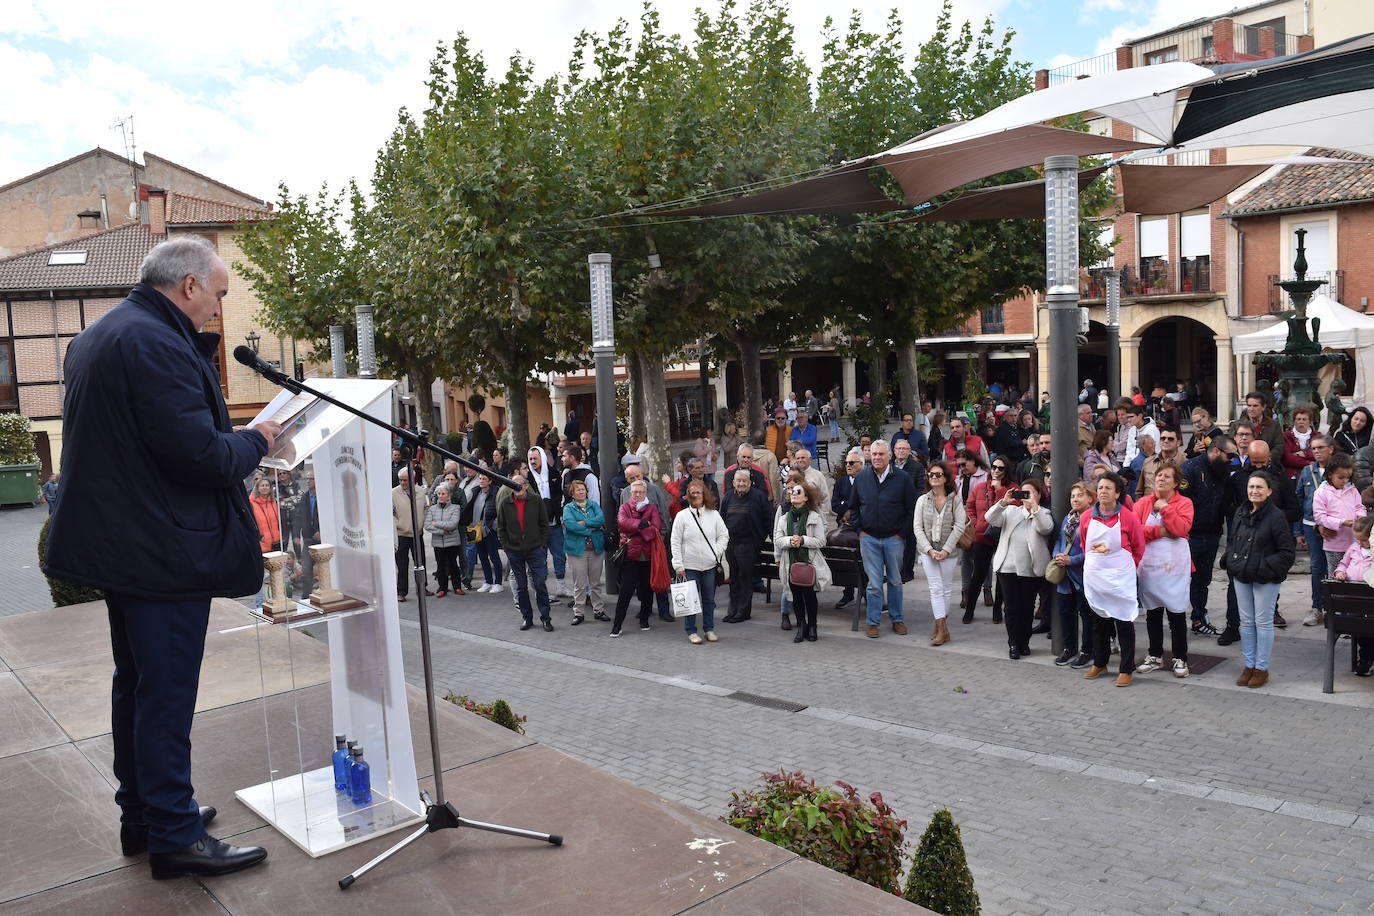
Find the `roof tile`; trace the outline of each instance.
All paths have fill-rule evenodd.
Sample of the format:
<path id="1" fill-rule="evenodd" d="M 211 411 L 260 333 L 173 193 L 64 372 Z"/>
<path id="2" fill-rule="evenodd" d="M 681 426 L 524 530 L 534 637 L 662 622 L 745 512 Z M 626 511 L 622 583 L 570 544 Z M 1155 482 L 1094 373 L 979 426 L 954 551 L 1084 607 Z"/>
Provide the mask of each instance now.
<path id="1" fill-rule="evenodd" d="M 1286 165 L 1278 174 L 1257 186 L 1225 211 L 1224 216 L 1240 217 L 1313 206 L 1374 199 L 1374 158 L 1344 151 L 1324 148 L 1312 148 L 1305 154 L 1369 163 L 1361 166 L 1327 165 Z"/>
<path id="2" fill-rule="evenodd" d="M 152 235 L 148 226 L 138 223 L 129 223 L 110 229 L 102 230 L 9 257 L 0 259 L 0 292 L 57 289 L 130 288 L 137 282 L 140 265 L 149 250 L 161 239 Z M 48 265 L 49 253 L 54 250 L 86 250 L 87 263 L 79 265 Z"/>
<path id="3" fill-rule="evenodd" d="M 174 191 L 167 191 L 167 225 L 235 224 L 259 220 L 271 214 L 269 210 L 209 199 Z"/>

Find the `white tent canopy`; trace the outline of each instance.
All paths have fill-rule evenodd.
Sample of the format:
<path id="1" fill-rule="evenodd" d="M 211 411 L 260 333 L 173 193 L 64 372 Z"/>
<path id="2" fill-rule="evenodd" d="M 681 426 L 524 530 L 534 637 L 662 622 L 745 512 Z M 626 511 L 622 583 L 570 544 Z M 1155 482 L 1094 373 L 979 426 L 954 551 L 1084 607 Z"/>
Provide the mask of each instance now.
<path id="1" fill-rule="evenodd" d="M 1318 341 L 1326 349 L 1357 349 L 1363 347 L 1374 347 L 1374 317 L 1350 309 L 1325 294 L 1318 293 L 1307 306 L 1308 318 L 1321 318 Z M 1232 339 L 1232 350 L 1237 355 L 1283 351 L 1289 329 L 1285 321 L 1280 322 L 1260 330 L 1237 336 Z"/>
<path id="2" fill-rule="evenodd" d="M 1317 340 L 1325 350 L 1355 349 L 1356 376 L 1353 395 L 1355 404 L 1366 404 L 1374 394 L 1374 317 L 1352 310 L 1326 295 L 1318 293 L 1308 305 L 1307 312 L 1309 318 L 1321 318 Z M 1284 320 L 1268 327 L 1232 338 L 1232 350 L 1235 355 L 1281 352 L 1287 340 L 1288 326 Z"/>

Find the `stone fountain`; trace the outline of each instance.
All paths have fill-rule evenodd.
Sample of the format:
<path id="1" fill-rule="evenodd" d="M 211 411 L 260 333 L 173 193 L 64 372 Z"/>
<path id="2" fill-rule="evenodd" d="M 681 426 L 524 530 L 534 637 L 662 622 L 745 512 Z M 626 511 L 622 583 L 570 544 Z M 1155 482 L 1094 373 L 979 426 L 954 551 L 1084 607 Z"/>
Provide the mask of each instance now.
<path id="1" fill-rule="evenodd" d="M 1305 251 L 1305 229 L 1297 229 L 1296 234 L 1298 239 L 1297 252 L 1294 264 L 1294 279 L 1275 283 L 1290 297 L 1294 309 L 1286 313 L 1288 332 L 1283 352 L 1257 356 L 1258 364 L 1277 370 L 1280 380 L 1277 386 L 1287 392 L 1276 408 L 1286 427 L 1291 426 L 1291 412 L 1302 405 L 1311 408 L 1314 419 L 1320 416 L 1322 404 L 1318 395 L 1319 371 L 1328 364 L 1345 362 L 1349 357 L 1343 353 L 1323 352 L 1319 339 L 1320 318 L 1311 318 L 1311 332 L 1309 337 L 1307 307 L 1316 291 L 1326 280 L 1308 280 L 1306 276 L 1308 267 Z M 1333 423 L 1339 422 L 1339 418 L 1332 417 Z"/>

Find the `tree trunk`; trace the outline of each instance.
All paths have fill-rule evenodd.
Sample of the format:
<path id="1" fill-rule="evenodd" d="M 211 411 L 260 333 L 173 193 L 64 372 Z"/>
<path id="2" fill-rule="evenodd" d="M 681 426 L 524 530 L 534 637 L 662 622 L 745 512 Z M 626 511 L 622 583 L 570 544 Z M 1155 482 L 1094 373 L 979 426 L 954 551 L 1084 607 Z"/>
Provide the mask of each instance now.
<path id="1" fill-rule="evenodd" d="M 436 415 L 434 410 L 431 391 L 435 378 L 428 369 L 414 369 L 410 374 L 411 381 L 416 399 L 417 417 L 419 429 L 428 431 L 432 440 L 440 439 Z M 431 484 L 437 479 L 441 471 L 444 459 L 433 450 L 426 450 L 423 462 L 424 479 Z"/>
<path id="2" fill-rule="evenodd" d="M 636 351 L 627 351 L 625 355 L 630 397 L 629 434 L 647 438 L 644 381 L 644 372 Z"/>
<path id="3" fill-rule="evenodd" d="M 763 424 L 760 346 L 756 340 L 741 336 L 733 339 L 739 353 L 741 367 L 743 396 L 745 404 L 748 430 L 737 430 L 742 437 L 749 438 L 755 432 L 761 429 Z"/>
<path id="4" fill-rule="evenodd" d="M 645 415 L 644 436 L 648 442 L 655 473 L 659 476 L 674 473 L 674 467 L 666 390 L 661 361 L 639 352 L 636 356 L 643 392 L 641 400 Z"/>
<path id="5" fill-rule="evenodd" d="M 886 352 L 872 352 L 867 364 L 869 387 L 873 405 L 885 409 L 888 402 L 886 394 Z"/>
<path id="6" fill-rule="evenodd" d="M 506 383 L 507 427 L 510 431 L 510 457 L 523 457 L 529 448 L 529 431 L 527 375 L 522 366 L 511 371 Z"/>
<path id="7" fill-rule="evenodd" d="M 899 347 L 897 351 L 900 392 L 899 399 L 899 410 L 903 413 L 917 414 L 921 403 L 916 346 L 912 342 Z"/>

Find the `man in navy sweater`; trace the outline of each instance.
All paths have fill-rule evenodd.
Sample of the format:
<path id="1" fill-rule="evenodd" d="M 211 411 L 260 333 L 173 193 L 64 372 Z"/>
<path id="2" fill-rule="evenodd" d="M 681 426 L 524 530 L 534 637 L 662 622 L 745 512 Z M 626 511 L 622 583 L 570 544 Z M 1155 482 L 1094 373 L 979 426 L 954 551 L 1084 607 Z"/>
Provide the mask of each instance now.
<path id="1" fill-rule="evenodd" d="M 861 470 L 854 479 L 850 505 L 860 536 L 860 547 L 867 579 L 867 637 L 877 638 L 883 602 L 883 583 L 887 582 L 887 606 L 894 633 L 904 636 L 908 631 L 903 619 L 903 593 L 901 571 L 905 540 L 913 536 L 911 527 L 916 497 L 915 488 L 910 476 L 892 467 L 890 450 L 886 441 L 877 440 L 870 447 L 871 466 Z"/>

